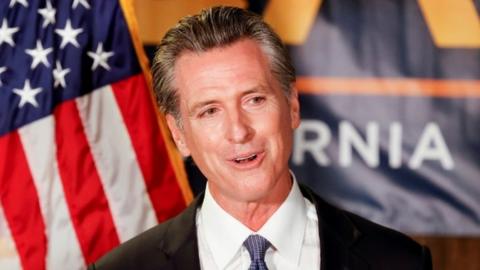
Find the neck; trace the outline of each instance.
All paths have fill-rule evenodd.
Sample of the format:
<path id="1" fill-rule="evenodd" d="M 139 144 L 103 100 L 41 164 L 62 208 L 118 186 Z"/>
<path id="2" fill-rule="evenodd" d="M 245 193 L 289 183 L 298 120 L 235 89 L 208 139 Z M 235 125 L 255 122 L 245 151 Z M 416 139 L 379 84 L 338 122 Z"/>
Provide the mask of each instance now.
<path id="1" fill-rule="evenodd" d="M 263 226 L 287 198 L 292 186 L 293 182 L 288 174 L 287 178 L 283 181 L 279 181 L 275 187 L 264 197 L 258 199 L 248 200 L 238 200 L 224 196 L 210 189 L 212 196 L 219 205 L 228 213 L 251 230 L 256 232 L 262 228 Z"/>
<path id="2" fill-rule="evenodd" d="M 240 205 L 234 215 L 234 217 L 251 230 L 255 232 L 259 231 L 263 226 L 276 211 L 280 206 L 283 201 L 277 203 L 268 204 L 252 202 L 253 203 L 247 203 Z"/>

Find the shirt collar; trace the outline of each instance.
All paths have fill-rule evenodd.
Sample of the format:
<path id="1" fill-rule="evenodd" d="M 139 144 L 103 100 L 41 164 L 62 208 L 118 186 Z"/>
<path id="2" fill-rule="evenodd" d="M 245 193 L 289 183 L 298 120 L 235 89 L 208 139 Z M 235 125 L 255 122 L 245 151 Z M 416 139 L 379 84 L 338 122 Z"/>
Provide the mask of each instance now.
<path id="1" fill-rule="evenodd" d="M 213 198 L 209 190 L 208 181 L 204 198 L 200 212 L 200 217 L 203 227 L 205 238 L 214 260 L 219 269 L 224 269 L 225 267 L 235 255 L 243 244 L 244 240 L 253 232 L 229 214 L 222 208 L 218 204 Z"/>
<path id="2" fill-rule="evenodd" d="M 277 210 L 257 233 L 268 239 L 274 248 L 278 251 L 281 256 L 294 265 L 298 265 L 299 263 L 307 221 L 307 214 L 305 201 L 296 181 L 295 176 L 291 173 L 293 180 L 292 188 L 287 198 Z"/>
<path id="3" fill-rule="evenodd" d="M 266 238 L 279 253 L 284 258 L 293 264 L 298 266 L 306 226 L 307 218 L 305 202 L 294 176 L 292 172 L 293 184 L 291 189 L 287 198 L 277 210 L 257 233 Z M 255 233 L 221 208 L 213 198 L 209 190 L 207 183 L 204 199 L 200 213 L 201 222 L 204 224 L 203 228 L 206 241 L 209 247 L 214 260 L 218 267 L 222 269 L 230 262 L 242 246 L 246 238 L 251 234 Z M 286 237 L 286 232 L 288 232 L 288 237 Z"/>

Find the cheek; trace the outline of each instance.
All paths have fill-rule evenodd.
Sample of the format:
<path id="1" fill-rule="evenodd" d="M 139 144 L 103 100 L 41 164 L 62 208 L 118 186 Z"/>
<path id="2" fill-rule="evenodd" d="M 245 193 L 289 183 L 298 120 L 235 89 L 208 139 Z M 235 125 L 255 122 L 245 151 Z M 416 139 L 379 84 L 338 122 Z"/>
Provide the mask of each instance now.
<path id="1" fill-rule="evenodd" d="M 222 132 L 218 125 L 213 125 L 209 124 L 200 124 L 192 125 L 191 132 L 189 135 L 190 141 L 194 148 L 193 152 L 198 156 L 204 156 L 208 157 L 209 153 L 216 152 L 218 151 L 221 145 L 222 141 Z"/>
<path id="2" fill-rule="evenodd" d="M 270 150 L 274 155 L 278 155 L 281 150 L 288 144 L 290 139 L 288 135 L 291 131 L 290 127 L 285 120 L 278 119 L 274 118 L 269 118 L 260 123 L 257 127 L 257 134 L 261 135 L 265 141 L 269 146 Z"/>
<path id="3" fill-rule="evenodd" d="M 268 118 L 264 121 L 263 125 L 272 135 L 283 136 L 288 133 L 291 132 L 292 128 L 290 124 L 292 122 L 291 119 L 290 115 L 284 110 L 280 110 L 270 114 Z"/>
<path id="4" fill-rule="evenodd" d="M 270 135 L 273 141 L 272 143 L 275 144 L 275 150 L 279 152 L 275 153 L 282 156 L 286 156 L 287 159 L 290 154 L 291 148 L 293 141 L 293 129 L 291 125 L 291 119 L 289 114 L 285 113 L 283 114 L 279 114 L 277 121 L 270 121 L 269 130 Z"/>

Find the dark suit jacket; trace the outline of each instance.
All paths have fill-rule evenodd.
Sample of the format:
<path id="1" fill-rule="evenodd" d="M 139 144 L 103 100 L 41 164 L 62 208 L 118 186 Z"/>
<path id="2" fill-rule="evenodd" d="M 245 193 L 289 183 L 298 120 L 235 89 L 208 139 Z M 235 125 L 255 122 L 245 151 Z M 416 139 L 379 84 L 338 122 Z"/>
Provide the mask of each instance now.
<path id="1" fill-rule="evenodd" d="M 321 254 L 321 270 L 377 270 L 382 269 L 395 270 L 432 269 L 431 258 L 429 249 L 418 244 L 403 234 L 378 225 L 351 213 L 337 208 L 322 200 L 309 189 L 301 186 L 302 194 L 315 205 L 318 216 Z M 90 266 L 90 270 L 134 269 L 139 270 L 179 270 L 200 269 L 200 265 L 195 222 L 196 210 L 201 204 L 203 200 L 202 194 L 183 212 L 176 217 L 145 232 L 121 245 Z"/>

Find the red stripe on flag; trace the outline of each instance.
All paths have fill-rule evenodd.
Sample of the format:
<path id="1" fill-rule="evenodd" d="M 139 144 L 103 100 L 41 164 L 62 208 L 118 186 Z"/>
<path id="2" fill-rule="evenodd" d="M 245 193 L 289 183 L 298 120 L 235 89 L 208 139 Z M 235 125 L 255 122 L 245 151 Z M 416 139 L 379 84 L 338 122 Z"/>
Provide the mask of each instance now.
<path id="1" fill-rule="evenodd" d="M 185 208 L 185 201 L 177 181 L 157 120 L 153 105 L 145 79 L 142 75 L 136 75 L 124 80 L 112 84 L 112 88 L 131 139 L 146 185 L 150 198 L 155 209 L 158 220 L 163 221 L 177 214 Z"/>
<path id="2" fill-rule="evenodd" d="M 91 263 L 120 243 L 119 238 L 110 211 L 107 199 L 88 143 L 75 101 L 74 100 L 63 103 L 57 107 L 54 114 L 56 122 L 55 132 L 57 147 L 57 156 L 59 171 L 62 180 L 65 196 L 75 230 L 84 256 L 87 263 Z"/>
<path id="3" fill-rule="evenodd" d="M 38 195 L 27 162 L 26 157 L 21 144 L 20 138 L 17 132 L 13 132 L 0 137 L 0 172 L 0 198 L 11 233 L 13 238 L 24 270 L 42 270 L 46 268 L 45 261 L 47 249 L 47 241 L 45 233 L 45 226 L 40 208 Z"/>

